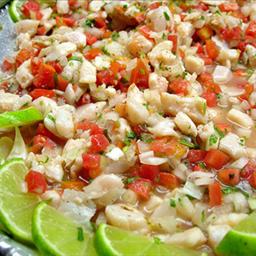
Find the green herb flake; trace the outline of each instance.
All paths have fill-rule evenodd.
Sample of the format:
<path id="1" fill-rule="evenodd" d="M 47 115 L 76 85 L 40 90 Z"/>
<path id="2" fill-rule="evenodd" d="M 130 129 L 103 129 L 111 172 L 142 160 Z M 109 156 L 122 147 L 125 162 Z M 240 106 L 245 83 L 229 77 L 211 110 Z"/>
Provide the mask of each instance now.
<path id="1" fill-rule="evenodd" d="M 221 139 L 224 138 L 225 134 L 217 127 L 216 126 L 214 127 L 215 131 Z"/>
<path id="2" fill-rule="evenodd" d="M 179 142 L 180 142 L 180 144 L 187 146 L 189 148 L 196 148 L 196 145 L 188 140 L 188 139 L 185 138 L 181 138 Z"/>
<path id="3" fill-rule="evenodd" d="M 164 12 L 164 16 L 167 21 L 170 21 L 170 17 L 168 13 L 166 12 Z"/>
<path id="4" fill-rule="evenodd" d="M 201 214 L 200 218 L 201 216 L 201 222 L 204 223 L 206 218 L 205 212 L 206 211 L 202 210 Z"/>
<path id="5" fill-rule="evenodd" d="M 70 56 L 72 57 L 68 58 L 69 61 L 73 61 L 72 60 L 76 61 L 83 62 L 82 58 L 77 56 Z"/>
<path id="6" fill-rule="evenodd" d="M 77 230 L 77 240 L 80 241 L 84 241 L 84 232 L 82 227 L 78 227 Z"/>
<path id="7" fill-rule="evenodd" d="M 142 133 L 140 137 L 141 140 L 146 143 L 151 143 L 154 139 L 152 135 L 148 133 Z"/>
<path id="8" fill-rule="evenodd" d="M 218 141 L 219 139 L 217 135 L 213 134 L 211 136 L 210 134 L 209 141 L 209 146 L 211 146 L 215 145 Z"/>
<path id="9" fill-rule="evenodd" d="M 176 200 L 171 198 L 170 201 L 170 206 L 173 208 L 177 207 L 176 206 Z"/>
<path id="10" fill-rule="evenodd" d="M 136 134 L 132 131 L 131 131 L 127 133 L 126 136 L 124 140 L 124 144 L 127 146 L 131 145 L 131 141 L 135 139 L 136 139 Z"/>
<path id="11" fill-rule="evenodd" d="M 47 117 L 48 119 L 55 123 L 56 119 L 54 118 L 52 114 L 48 114 Z"/>
<path id="12" fill-rule="evenodd" d="M 123 179 L 123 183 L 126 185 L 133 183 L 137 178 L 138 177 L 131 177 Z"/>
<path id="13" fill-rule="evenodd" d="M 119 33 L 115 31 L 114 31 L 111 36 L 112 40 L 115 41 L 120 37 Z"/>
<path id="14" fill-rule="evenodd" d="M 110 54 L 105 46 L 102 48 L 102 52 L 106 55 L 110 56 Z"/>
<path id="15" fill-rule="evenodd" d="M 84 27 L 88 26 L 86 27 L 93 27 L 94 25 L 94 20 L 87 19 L 87 21 L 86 19 L 83 25 Z"/>

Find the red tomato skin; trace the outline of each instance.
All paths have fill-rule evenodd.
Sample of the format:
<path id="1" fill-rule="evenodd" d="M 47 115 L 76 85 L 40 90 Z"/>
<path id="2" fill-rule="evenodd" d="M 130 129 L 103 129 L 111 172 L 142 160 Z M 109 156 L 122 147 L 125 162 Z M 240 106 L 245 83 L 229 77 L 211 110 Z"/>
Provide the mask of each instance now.
<path id="1" fill-rule="evenodd" d="M 85 121 L 78 123 L 76 127 L 77 129 L 86 130 L 90 130 L 90 135 L 103 134 L 103 129 L 101 128 L 96 124 L 92 122 L 88 121 L 85 120 Z"/>
<path id="2" fill-rule="evenodd" d="M 54 76 L 56 73 L 55 69 L 51 66 L 52 65 L 42 63 L 39 68 L 38 73 L 35 77 L 33 83 L 36 88 L 42 88 L 53 89 L 55 86 Z"/>
<path id="3" fill-rule="evenodd" d="M 213 92 L 205 91 L 202 95 L 203 98 L 206 99 L 207 105 L 209 107 L 216 107 L 217 105 L 217 97 L 215 93 Z"/>
<path id="4" fill-rule="evenodd" d="M 31 12 L 37 13 L 38 11 L 39 13 L 40 7 L 39 3 L 35 2 L 37 1 L 30 0 L 26 2 L 25 2 L 22 7 L 21 10 L 24 15 L 24 16 L 29 17 L 30 17 Z"/>
<path id="5" fill-rule="evenodd" d="M 99 168 L 100 166 L 100 155 L 92 154 L 88 153 L 84 153 L 86 154 L 83 154 L 82 159 L 83 157 L 83 167 L 86 169 L 92 169 Z"/>
<path id="6" fill-rule="evenodd" d="M 89 150 L 90 153 L 98 153 L 103 151 L 109 146 L 109 142 L 107 138 L 106 139 L 105 135 L 101 134 L 96 134 L 91 136 L 91 142 L 92 144 Z"/>
<path id="7" fill-rule="evenodd" d="M 85 55 L 84 55 L 86 59 L 90 60 L 94 59 L 101 54 L 101 49 L 98 48 L 94 48 L 90 50 L 85 53 Z"/>
<path id="8" fill-rule="evenodd" d="M 113 85 L 114 83 L 115 77 L 114 73 L 110 70 L 102 70 L 97 73 L 97 85 L 100 85 L 104 83 L 107 85 Z"/>
<path id="9" fill-rule="evenodd" d="M 150 180 L 141 178 L 139 178 L 132 182 L 133 183 L 128 184 L 128 188 L 135 192 L 140 200 L 145 201 L 143 200 L 148 200 L 150 195 L 150 192 L 152 188 L 152 184 Z"/>
<path id="10" fill-rule="evenodd" d="M 6 59 L 5 58 L 2 64 L 2 70 L 5 72 L 10 71 L 14 71 L 15 67 L 15 64 L 10 62 Z"/>
<path id="11" fill-rule="evenodd" d="M 240 181 L 240 170 L 236 169 L 222 169 L 224 170 L 219 170 L 217 174 L 219 180 L 226 185 L 233 186 L 237 185 Z"/>
<path id="12" fill-rule="evenodd" d="M 159 177 L 160 170 L 159 166 L 147 165 L 142 164 L 139 168 L 138 173 L 141 178 L 144 178 L 149 180 L 153 182 L 154 184 L 158 179 L 158 175 Z"/>
<path id="13" fill-rule="evenodd" d="M 255 189 L 256 189 L 256 171 L 254 171 L 251 176 L 250 176 L 248 180 L 250 185 Z"/>
<path id="14" fill-rule="evenodd" d="M 148 88 L 148 86 L 149 72 L 143 60 L 139 59 L 137 61 L 137 66 L 132 70 L 131 75 L 130 82 L 131 84 L 135 83 L 137 86 L 138 87 L 142 89 Z"/>
<path id="15" fill-rule="evenodd" d="M 219 7 L 220 11 L 225 12 L 229 12 L 238 11 L 239 9 L 239 5 L 236 3 L 222 3 L 224 4 L 220 4 Z"/>
<path id="16" fill-rule="evenodd" d="M 32 171 L 29 171 L 25 178 L 26 184 L 27 182 L 28 192 L 37 194 L 41 194 L 45 192 L 47 188 L 47 184 L 45 176 L 39 172 L 31 170 Z"/>
<path id="17" fill-rule="evenodd" d="M 256 171 L 256 161 L 254 160 L 250 160 L 245 167 L 241 170 L 240 175 L 241 177 L 245 179 L 249 179 L 252 174 Z"/>
<path id="18" fill-rule="evenodd" d="M 230 29 L 231 28 L 226 28 L 221 30 L 221 36 L 225 41 L 240 40 L 241 40 L 242 34 L 242 29 L 238 26 L 239 27 L 234 27 Z"/>
<path id="19" fill-rule="evenodd" d="M 34 90 L 29 93 L 29 94 L 33 99 L 34 100 L 42 96 L 49 97 L 47 98 L 51 98 L 55 97 L 55 92 L 53 90 L 41 89 L 34 89 Z"/>
<path id="20" fill-rule="evenodd" d="M 98 39 L 94 36 L 88 32 L 85 33 L 86 35 L 87 46 L 88 44 L 89 46 L 95 43 Z"/>
<path id="21" fill-rule="evenodd" d="M 33 53 L 29 50 L 25 49 L 21 49 L 16 56 L 16 60 L 15 58 L 16 63 L 16 67 L 18 67 L 24 62 L 30 58 L 32 57 Z"/>
<path id="22" fill-rule="evenodd" d="M 173 44 L 173 46 L 172 51 L 175 52 L 177 51 L 177 39 L 178 41 L 177 35 L 168 35 L 168 40 L 172 42 Z"/>
<path id="23" fill-rule="evenodd" d="M 159 177 L 159 185 L 161 185 L 169 189 L 173 189 L 180 186 L 178 185 L 180 184 L 178 178 L 174 175 L 170 173 L 164 172 L 160 172 Z"/>
<path id="24" fill-rule="evenodd" d="M 188 93 L 189 82 L 181 78 L 179 78 L 173 81 L 169 84 L 169 91 L 179 95 L 187 95 Z"/>
<path id="25" fill-rule="evenodd" d="M 205 157 L 207 152 L 205 150 L 193 149 L 191 151 L 190 149 L 187 157 L 190 163 L 194 163 L 203 161 Z"/>
<path id="26" fill-rule="evenodd" d="M 220 169 L 230 161 L 230 157 L 225 153 L 221 151 L 216 149 L 213 149 L 208 151 L 204 159 L 204 161 L 207 166 L 207 167 L 212 168 L 219 170 Z"/>
<path id="27" fill-rule="evenodd" d="M 214 183 L 209 185 L 208 187 L 209 193 L 209 203 L 210 207 L 218 206 L 222 204 L 222 195 L 221 186 L 219 182 L 214 182 Z"/>
<path id="28" fill-rule="evenodd" d="M 219 54 L 219 50 L 215 42 L 211 40 L 206 40 L 206 51 L 208 56 L 213 60 L 215 60 L 217 58 Z"/>
<path id="29" fill-rule="evenodd" d="M 246 32 L 245 32 L 247 36 L 250 36 L 255 37 L 256 35 L 256 21 L 254 20 L 253 22 L 252 20 L 246 30 Z"/>

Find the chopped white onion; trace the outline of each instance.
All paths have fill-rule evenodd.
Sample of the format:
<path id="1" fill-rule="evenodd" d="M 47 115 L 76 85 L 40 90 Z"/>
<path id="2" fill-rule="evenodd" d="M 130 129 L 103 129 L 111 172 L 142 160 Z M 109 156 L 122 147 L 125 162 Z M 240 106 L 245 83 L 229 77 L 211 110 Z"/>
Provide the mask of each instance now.
<path id="1" fill-rule="evenodd" d="M 160 165 L 167 162 L 169 160 L 166 158 L 154 157 L 154 152 L 152 151 L 148 151 L 146 152 L 145 152 L 139 155 L 140 162 L 143 164 L 154 165 Z"/>
<path id="2" fill-rule="evenodd" d="M 106 152 L 106 156 L 114 161 L 118 161 L 120 158 L 124 156 L 124 154 L 122 150 L 120 148 L 116 147 L 114 148 L 110 151 L 107 153 Z"/>
<path id="3" fill-rule="evenodd" d="M 189 173 L 188 180 L 193 181 L 195 185 L 200 186 L 212 184 L 214 181 L 214 177 L 216 176 L 212 173 L 210 173 L 199 171 L 195 171 L 197 172 L 192 172 L 190 175 Z"/>
<path id="4" fill-rule="evenodd" d="M 187 181 L 184 186 L 182 190 L 183 190 L 183 193 L 192 197 L 196 199 L 201 200 L 203 196 L 203 189 L 200 187 L 189 181 Z"/>
<path id="5" fill-rule="evenodd" d="M 230 168 L 241 169 L 245 167 L 249 161 L 249 159 L 245 157 L 242 157 L 240 158 L 234 162 L 228 167 Z"/>
<path id="6" fill-rule="evenodd" d="M 229 68 L 226 68 L 228 67 L 217 65 L 213 73 L 213 79 L 215 83 L 225 84 L 226 83 L 230 81 L 232 77 L 232 73 Z"/>

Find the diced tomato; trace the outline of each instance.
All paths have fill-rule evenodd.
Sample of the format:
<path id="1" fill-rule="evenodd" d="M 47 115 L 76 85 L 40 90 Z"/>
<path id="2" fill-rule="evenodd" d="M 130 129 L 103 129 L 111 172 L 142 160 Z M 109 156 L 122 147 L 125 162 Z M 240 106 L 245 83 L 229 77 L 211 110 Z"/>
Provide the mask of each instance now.
<path id="1" fill-rule="evenodd" d="M 39 134 L 33 137 L 33 144 L 31 148 L 30 147 L 30 151 L 36 154 L 40 153 L 41 151 L 44 147 L 46 143 L 47 139 L 48 138 L 42 135 Z"/>
<path id="2" fill-rule="evenodd" d="M 86 36 L 86 41 L 88 46 L 89 44 L 89 46 L 95 43 L 98 39 L 90 33 L 89 32 L 85 32 Z"/>
<path id="3" fill-rule="evenodd" d="M 115 76 L 120 72 L 126 68 L 126 66 L 116 61 L 112 61 L 111 64 L 110 69 L 113 73 Z"/>
<path id="4" fill-rule="evenodd" d="M 207 166 L 208 167 L 213 168 L 218 170 L 220 169 L 230 161 L 230 156 L 220 150 L 216 149 L 212 149 L 208 151 L 205 157 L 204 161 Z"/>
<path id="5" fill-rule="evenodd" d="M 193 46 L 197 47 L 197 53 L 200 54 L 204 54 L 204 49 L 202 44 L 198 42 Z"/>
<path id="6" fill-rule="evenodd" d="M 63 91 L 65 91 L 67 86 L 68 86 L 69 82 L 69 81 L 63 78 L 63 76 L 59 75 L 57 75 L 57 79 L 55 80 L 56 86 L 57 89 Z"/>
<path id="7" fill-rule="evenodd" d="M 237 27 L 230 28 L 226 28 L 221 30 L 221 37 L 226 41 L 237 40 L 241 41 L 242 37 L 242 31 L 241 27 L 237 26 Z"/>
<path id="8" fill-rule="evenodd" d="M 144 178 L 149 180 L 153 182 L 153 183 L 157 182 L 160 171 L 160 170 L 159 166 L 148 165 L 142 164 L 139 169 L 138 173 L 141 178 Z"/>
<path id="9" fill-rule="evenodd" d="M 109 85 L 114 85 L 115 77 L 114 73 L 110 70 L 102 70 L 97 72 L 97 85 L 100 85 L 104 83 L 104 84 Z"/>
<path id="10" fill-rule="evenodd" d="M 236 3 L 223 3 L 219 5 L 219 7 L 220 11 L 225 12 L 231 12 L 239 10 L 239 5 Z"/>
<path id="11" fill-rule="evenodd" d="M 35 75 L 38 73 L 40 65 L 42 64 L 42 59 L 41 59 L 37 57 L 33 57 L 32 59 L 31 57 L 31 62 L 30 66 L 32 74 Z"/>
<path id="12" fill-rule="evenodd" d="M 255 37 L 256 35 L 256 21 L 254 20 L 250 22 L 248 28 L 247 26 L 246 32 L 245 32 L 247 36 L 250 36 Z"/>
<path id="13" fill-rule="evenodd" d="M 33 53 L 29 50 L 25 48 L 24 48 L 20 50 L 17 55 L 15 60 L 16 62 L 16 66 L 18 67 L 24 62 L 29 59 L 33 56 Z"/>
<path id="14" fill-rule="evenodd" d="M 90 153 L 98 153 L 103 151 L 109 146 L 109 142 L 105 135 L 101 134 L 96 134 L 91 136 L 91 144 L 92 144 L 89 150 Z"/>
<path id="15" fill-rule="evenodd" d="M 256 189 L 256 171 L 254 171 L 251 176 L 250 176 L 248 180 L 250 185 L 255 189 Z"/>
<path id="16" fill-rule="evenodd" d="M 188 88 L 190 84 L 189 82 L 181 78 L 178 78 L 176 79 L 169 84 L 169 91 L 176 94 L 183 95 L 187 95 L 188 93 Z"/>
<path id="17" fill-rule="evenodd" d="M 154 2 L 150 4 L 148 8 L 151 10 L 156 9 L 161 6 L 161 3 L 159 2 Z"/>
<path id="18" fill-rule="evenodd" d="M 56 19 L 56 24 L 58 27 L 62 26 L 66 25 L 64 26 L 72 27 L 76 24 L 76 20 L 72 17 L 63 17 L 57 16 Z"/>
<path id="19" fill-rule="evenodd" d="M 77 106 L 80 106 L 91 103 L 91 97 L 89 93 L 84 93 L 80 98 L 78 102 L 77 101 Z"/>
<path id="20" fill-rule="evenodd" d="M 199 82 L 208 90 L 206 91 L 210 91 L 213 92 L 217 94 L 222 92 L 222 91 L 219 85 L 215 83 L 214 83 L 212 75 L 206 72 L 202 72 L 204 73 L 201 73 L 199 77 Z"/>
<path id="21" fill-rule="evenodd" d="M 99 55 L 100 55 L 102 51 L 100 50 L 102 49 L 97 48 L 93 48 L 91 49 L 84 54 L 86 55 L 84 55 L 86 59 L 91 60 L 95 58 Z"/>
<path id="22" fill-rule="evenodd" d="M 34 89 L 34 90 L 29 93 L 29 94 L 33 99 L 34 100 L 42 96 L 49 97 L 47 98 L 51 98 L 55 97 L 55 92 L 53 90 L 41 89 Z"/>
<path id="23" fill-rule="evenodd" d="M 148 87 L 149 71 L 147 67 L 142 59 L 137 59 L 137 63 L 136 67 L 132 70 L 131 75 L 130 84 L 134 83 L 138 86 L 137 87 L 145 89 L 145 88 L 149 88 Z"/>
<path id="24" fill-rule="evenodd" d="M 15 65 L 16 64 L 12 63 L 6 59 L 5 58 L 2 64 L 2 70 L 5 72 L 10 71 L 14 71 L 15 67 Z"/>
<path id="25" fill-rule="evenodd" d="M 104 18 L 100 17 L 96 17 L 94 20 L 95 27 L 98 28 L 106 28 L 107 26 L 106 20 Z"/>
<path id="26" fill-rule="evenodd" d="M 152 190 L 152 184 L 150 180 L 141 178 L 137 178 L 139 179 L 135 179 L 132 183 L 128 184 L 128 188 L 135 192 L 140 200 L 148 200 L 150 195 L 150 191 Z"/>
<path id="27" fill-rule="evenodd" d="M 254 160 L 250 160 L 245 167 L 241 170 L 240 175 L 243 178 L 248 179 L 252 174 L 252 173 L 256 172 L 256 161 Z"/>
<path id="28" fill-rule="evenodd" d="M 240 170 L 236 169 L 222 169 L 224 170 L 219 170 L 217 174 L 219 180 L 226 185 L 233 186 L 237 185 L 240 181 Z"/>
<path id="29" fill-rule="evenodd" d="M 227 134 L 227 133 L 232 131 L 232 129 L 230 125 L 226 123 L 216 123 L 215 125 L 219 130 L 225 134 Z"/>
<path id="30" fill-rule="evenodd" d="M 196 33 L 199 38 L 204 41 L 211 38 L 213 34 L 213 30 L 208 26 L 205 26 L 203 27 L 196 32 L 198 33 Z"/>
<path id="31" fill-rule="evenodd" d="M 82 189 L 89 183 L 84 182 L 86 181 L 81 181 L 77 180 L 79 181 L 62 181 L 61 186 L 62 189 L 72 189 L 80 191 L 82 191 Z"/>
<path id="32" fill-rule="evenodd" d="M 150 40 L 152 40 L 152 39 L 151 35 L 152 31 L 148 26 L 144 25 L 140 27 L 139 26 L 138 30 L 143 36 Z"/>
<path id="33" fill-rule="evenodd" d="M 54 68 L 50 65 L 48 64 L 42 63 L 39 68 L 38 73 L 35 77 L 33 81 L 34 86 L 37 88 L 44 88 L 53 89 L 55 86 L 54 76 L 56 72 Z"/>
<path id="34" fill-rule="evenodd" d="M 246 83 L 244 87 L 245 92 L 241 95 L 239 97 L 240 100 L 248 100 L 251 94 L 254 90 L 254 88 L 252 84 L 248 83 Z"/>
<path id="35" fill-rule="evenodd" d="M 190 149 L 187 157 L 190 163 L 194 163 L 203 161 L 205 157 L 207 152 L 204 150 L 195 149 L 191 149 L 191 151 Z"/>
<path id="36" fill-rule="evenodd" d="M 31 170 L 32 171 L 29 171 L 25 178 L 26 184 L 27 182 L 28 192 L 38 194 L 42 194 L 46 191 L 47 187 L 47 184 L 45 176 L 39 172 Z"/>
<path id="37" fill-rule="evenodd" d="M 48 64 L 50 64 L 55 70 L 59 75 L 63 70 L 63 67 L 61 66 L 59 62 L 55 61 L 52 61 L 47 63 Z"/>
<path id="38" fill-rule="evenodd" d="M 77 124 L 76 129 L 85 130 L 83 131 L 90 130 L 90 135 L 103 134 L 103 132 L 102 128 L 101 128 L 95 123 L 88 121 L 84 120 L 86 121 L 83 121 Z"/>
<path id="39" fill-rule="evenodd" d="M 175 52 L 177 51 L 177 35 L 171 35 L 173 34 L 169 35 L 168 36 L 168 40 L 172 42 L 173 44 L 173 46 L 172 51 Z"/>
<path id="40" fill-rule="evenodd" d="M 33 0 L 28 0 L 30 1 L 26 1 L 22 6 L 21 10 L 24 16 L 26 17 L 30 17 L 31 13 L 31 12 L 36 13 L 40 11 L 40 4 L 37 2 Z"/>
<path id="41" fill-rule="evenodd" d="M 92 169 L 99 168 L 100 166 L 100 155 L 93 154 L 87 153 L 86 153 L 82 155 L 83 161 L 83 167 L 87 169 Z"/>
<path id="42" fill-rule="evenodd" d="M 37 34 L 40 35 L 45 35 L 47 31 L 45 27 L 43 26 L 39 26 L 37 30 Z"/>
<path id="43" fill-rule="evenodd" d="M 205 54 L 199 54 L 200 58 L 203 60 L 205 65 L 207 66 L 208 65 L 212 65 L 213 64 L 213 60 Z"/>
<path id="44" fill-rule="evenodd" d="M 79 0 L 68 0 L 69 5 L 71 9 L 73 9 L 77 7 L 78 1 Z"/>
<path id="45" fill-rule="evenodd" d="M 159 184 L 165 187 L 171 189 L 175 189 L 173 188 L 179 187 L 179 179 L 174 175 L 170 173 L 164 172 L 160 172 L 159 177 Z"/>
<path id="46" fill-rule="evenodd" d="M 211 59 L 215 60 L 217 58 L 219 54 L 219 50 L 216 44 L 213 40 L 206 40 L 206 50 L 207 54 Z"/>
<path id="47" fill-rule="evenodd" d="M 195 6 L 195 10 L 196 9 L 200 10 L 205 11 L 209 10 L 209 7 L 205 4 L 201 2 L 199 4 Z"/>
<path id="48" fill-rule="evenodd" d="M 209 203 L 210 207 L 213 207 L 218 206 L 222 204 L 222 195 L 221 186 L 219 182 L 214 182 L 214 183 L 209 185 L 208 187 L 209 193 Z"/>
<path id="49" fill-rule="evenodd" d="M 202 95 L 203 98 L 206 99 L 207 105 L 209 107 L 216 107 L 217 105 L 217 97 L 215 93 L 213 92 L 205 91 Z"/>

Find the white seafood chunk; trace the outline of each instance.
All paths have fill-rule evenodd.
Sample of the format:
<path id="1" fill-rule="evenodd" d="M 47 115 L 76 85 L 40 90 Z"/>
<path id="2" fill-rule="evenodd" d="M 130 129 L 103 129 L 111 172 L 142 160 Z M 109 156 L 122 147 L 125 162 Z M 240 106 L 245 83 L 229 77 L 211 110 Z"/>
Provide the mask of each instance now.
<path id="1" fill-rule="evenodd" d="M 16 72 L 16 79 L 22 88 L 24 89 L 31 85 L 34 77 L 31 72 L 30 68 L 30 64 L 31 62 L 32 61 L 28 60 L 24 62 L 18 67 L 18 68 Z"/>
<path id="2" fill-rule="evenodd" d="M 188 115 L 182 112 L 179 112 L 174 119 L 174 121 L 175 123 L 182 132 L 187 135 L 191 135 L 195 137 L 197 136 L 197 130 L 196 126 L 192 120 L 190 119 Z"/>
<path id="3" fill-rule="evenodd" d="M 88 60 L 84 59 L 80 69 L 80 76 L 79 83 L 83 84 L 94 83 L 96 82 L 96 67 L 92 64 Z"/>

